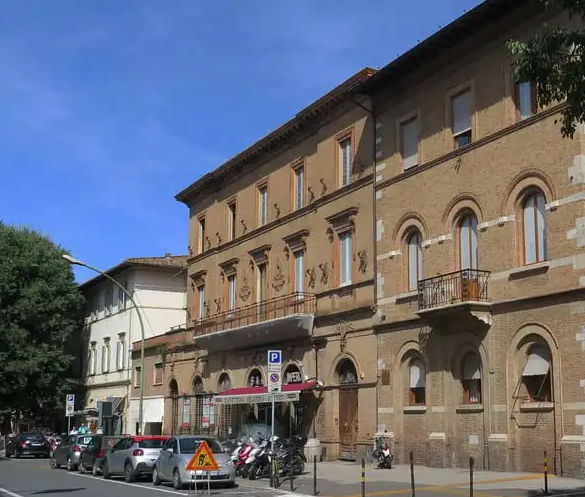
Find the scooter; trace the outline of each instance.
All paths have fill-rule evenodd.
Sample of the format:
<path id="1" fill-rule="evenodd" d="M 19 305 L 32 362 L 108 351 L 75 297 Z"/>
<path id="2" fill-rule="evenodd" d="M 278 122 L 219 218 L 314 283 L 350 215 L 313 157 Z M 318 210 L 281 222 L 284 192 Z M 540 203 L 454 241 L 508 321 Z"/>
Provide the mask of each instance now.
<path id="1" fill-rule="evenodd" d="M 244 478 L 248 477 L 251 469 L 254 465 L 257 457 L 266 447 L 266 441 L 262 441 L 259 443 L 252 447 L 248 454 L 248 456 L 245 460 L 245 462 L 240 471 L 240 475 Z"/>
<path id="2" fill-rule="evenodd" d="M 391 453 L 390 449 L 382 437 L 378 437 L 375 441 L 376 447 L 373 454 L 374 459 L 377 461 L 379 469 L 392 469 L 393 456 Z"/>

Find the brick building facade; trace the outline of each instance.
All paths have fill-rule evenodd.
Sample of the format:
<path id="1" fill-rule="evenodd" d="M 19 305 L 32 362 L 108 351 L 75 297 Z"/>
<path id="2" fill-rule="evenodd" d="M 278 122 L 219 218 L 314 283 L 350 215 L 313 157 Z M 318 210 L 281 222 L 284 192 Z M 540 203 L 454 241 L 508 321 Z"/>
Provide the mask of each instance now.
<path id="1" fill-rule="evenodd" d="M 377 112 L 376 190 L 378 307 L 374 325 L 378 339 L 379 406 L 377 424 L 393 443 L 395 454 L 403 462 L 413 450 L 416 462 L 433 466 L 465 466 L 473 455 L 478 467 L 496 470 L 542 470 L 544 450 L 548 451 L 552 471 L 583 475 L 584 421 L 585 417 L 583 353 L 583 285 L 585 281 L 585 256 L 581 240 L 585 176 L 582 132 L 573 139 L 563 139 L 555 122 L 563 105 L 538 108 L 532 83 L 515 81 L 507 40 L 526 38 L 546 22 L 562 24 L 569 22 L 564 15 L 536 10 L 533 2 L 487 1 L 379 72 L 360 90 L 371 95 Z"/>
<path id="2" fill-rule="evenodd" d="M 199 429 L 201 421 L 181 423 L 179 416 L 208 398 L 218 402 L 200 418 L 217 433 L 232 433 L 252 418 L 260 422 L 263 398 L 239 406 L 236 395 L 263 394 L 266 383 L 266 350 L 283 349 L 286 367 L 297 379 L 287 389 L 296 395 L 282 404 L 282 413 L 303 413 L 295 429 L 322 440 L 328 457 L 353 457 L 364 452 L 376 433 L 388 437 L 400 462 L 412 451 L 416 462 L 433 466 L 465 466 L 472 455 L 478 467 L 501 470 L 541 470 L 544 449 L 550 454 L 552 471 L 584 475 L 585 414 L 582 323 L 585 258 L 583 247 L 584 134 L 564 140 L 555 121 L 563 107 L 538 108 L 532 83 L 515 81 L 507 40 L 529 36 L 546 23 L 570 23 L 564 14 L 543 12 L 528 1 L 488 0 L 377 72 L 365 69 L 295 116 L 291 121 L 178 194 L 177 199 L 189 206 L 189 331 L 195 343 L 171 350 L 164 367 L 170 390 L 165 407 L 165 432 Z"/>

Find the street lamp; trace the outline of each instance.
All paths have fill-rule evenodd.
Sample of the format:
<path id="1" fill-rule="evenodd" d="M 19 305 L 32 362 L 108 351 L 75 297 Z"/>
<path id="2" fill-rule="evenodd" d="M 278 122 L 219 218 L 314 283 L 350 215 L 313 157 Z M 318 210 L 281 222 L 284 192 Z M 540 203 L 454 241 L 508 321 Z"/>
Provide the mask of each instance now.
<path id="1" fill-rule="evenodd" d="M 132 303 L 137 313 L 141 331 L 140 368 L 139 410 L 139 417 L 137 435 L 140 435 L 142 431 L 143 415 L 144 389 L 145 359 L 145 328 L 141 313 L 131 293 L 127 291 L 127 289 L 116 280 L 106 273 L 79 260 L 67 254 L 63 254 L 62 256 L 69 264 L 85 267 L 101 275 L 115 284 L 118 288 L 122 290 L 125 295 Z"/>

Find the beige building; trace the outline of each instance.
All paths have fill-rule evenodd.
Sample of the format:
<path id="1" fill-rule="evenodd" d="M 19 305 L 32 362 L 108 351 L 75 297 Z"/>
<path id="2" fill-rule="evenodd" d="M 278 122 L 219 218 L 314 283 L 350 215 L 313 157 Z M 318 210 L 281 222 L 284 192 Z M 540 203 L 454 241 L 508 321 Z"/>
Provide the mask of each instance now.
<path id="1" fill-rule="evenodd" d="M 472 455 L 477 466 L 489 469 L 542 471 L 544 450 L 548 451 L 551 472 L 578 475 L 584 474 L 585 422 L 584 311 L 585 257 L 583 237 L 585 169 L 584 133 L 580 131 L 574 140 L 562 138 L 557 120 L 563 105 L 540 109 L 535 102 L 534 84 L 515 80 L 507 40 L 526 38 L 545 22 L 566 24 L 566 16 L 536 11 L 532 2 L 505 2 L 494 0 L 485 2 L 377 73 L 359 91 L 372 95 L 377 114 L 376 197 L 378 299 L 375 326 L 377 341 L 379 387 L 376 422 L 392 441 L 397 458 L 404 462 L 411 450 L 418 463 L 434 466 L 465 466 Z"/>
<path id="2" fill-rule="evenodd" d="M 515 81 L 507 39 L 528 37 L 546 22 L 567 24 L 566 16 L 538 10 L 531 1 L 488 0 L 380 70 L 364 69 L 272 133 L 176 196 L 189 207 L 189 332 L 195 341 L 168 350 L 165 363 L 165 432 L 210 430 L 221 435 L 270 423 L 266 392 L 266 350 L 282 349 L 285 357 L 285 390 L 280 399 L 276 426 L 281 433 L 301 432 L 321 439 L 326 457 L 356 458 L 378 433 L 390 441 L 397 459 L 403 463 L 411 450 L 417 463 L 440 467 L 465 466 L 472 455 L 478 467 L 490 469 L 542 470 L 544 450 L 548 450 L 551 471 L 568 475 L 584 474 L 585 431 L 583 297 L 585 270 L 584 233 L 585 135 L 562 140 L 556 120 L 562 107 L 538 108 L 532 83 Z"/>
<path id="3" fill-rule="evenodd" d="M 305 109 L 268 136 L 178 194 L 177 199 L 189 206 L 189 280 L 188 297 L 194 346 L 169 355 L 167 362 L 170 392 L 165 418 L 168 431 L 214 429 L 221 434 L 241 433 L 271 424 L 266 384 L 267 349 L 283 350 L 284 392 L 279 399 L 275 427 L 279 434 L 301 433 L 320 438 L 330 456 L 337 457 L 340 451 L 351 457 L 357 446 L 372 443 L 377 374 L 370 361 L 375 355 L 375 340 L 372 334 L 373 277 L 372 268 L 373 235 L 372 208 L 372 121 L 350 91 L 375 72 L 366 68 Z M 218 392 L 224 395 L 215 398 L 212 414 L 207 399 Z M 355 383 L 359 388 L 343 387 L 346 382 Z"/>

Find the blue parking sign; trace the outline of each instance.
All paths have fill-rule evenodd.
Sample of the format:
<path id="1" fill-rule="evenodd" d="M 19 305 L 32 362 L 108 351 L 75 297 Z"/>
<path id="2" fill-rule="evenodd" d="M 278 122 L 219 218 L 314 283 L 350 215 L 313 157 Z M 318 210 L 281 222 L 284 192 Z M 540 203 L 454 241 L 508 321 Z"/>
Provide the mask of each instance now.
<path id="1" fill-rule="evenodd" d="M 280 350 L 269 350 L 268 353 L 268 365 L 276 365 L 280 366 L 282 362 L 282 355 Z"/>

